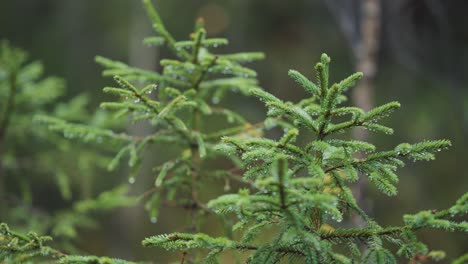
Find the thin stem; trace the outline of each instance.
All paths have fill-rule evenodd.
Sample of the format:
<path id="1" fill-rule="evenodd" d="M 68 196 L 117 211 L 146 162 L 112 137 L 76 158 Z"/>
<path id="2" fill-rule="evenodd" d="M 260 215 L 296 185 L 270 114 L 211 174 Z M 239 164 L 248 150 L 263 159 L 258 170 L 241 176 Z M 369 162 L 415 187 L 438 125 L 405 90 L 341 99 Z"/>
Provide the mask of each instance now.
<path id="1" fill-rule="evenodd" d="M 284 173 L 285 171 L 284 166 L 286 166 L 284 160 L 278 160 L 278 185 L 280 200 L 281 208 L 283 209 L 287 209 L 286 200 L 286 194 L 284 186 L 284 177 L 285 177 Z"/>
<path id="2" fill-rule="evenodd" d="M 205 66 L 201 73 L 199 77 L 195 82 L 193 86 L 195 90 L 199 91 L 199 87 L 201 83 L 205 77 L 209 69 L 213 66 L 214 66 L 218 58 L 219 57 L 215 55 L 212 60 L 209 64 Z"/>
<path id="3" fill-rule="evenodd" d="M 379 230 L 368 228 L 354 229 L 334 231 L 327 233 L 321 233 L 320 235 L 321 239 L 325 240 L 334 239 L 360 238 L 362 239 L 367 238 L 374 236 L 397 235 L 407 230 L 413 230 L 417 229 L 407 226 L 401 227 L 389 227 Z"/>
<path id="4" fill-rule="evenodd" d="M 328 134 L 326 131 L 326 127 L 327 128 L 331 120 L 332 115 L 331 112 L 331 108 L 327 108 L 325 112 L 321 117 L 322 121 L 319 128 L 317 141 L 318 139 L 319 141 L 323 140 Z"/>
<path id="5" fill-rule="evenodd" d="M 251 245 L 245 244 L 237 244 L 232 246 L 234 247 L 228 249 L 246 250 L 257 250 L 260 248 L 259 247 Z M 284 248 L 279 248 L 275 249 L 275 251 L 285 253 L 301 255 L 304 255 L 303 251 L 302 253 L 301 251 L 282 247 Z M 189 238 L 184 238 L 179 236 L 175 234 L 172 235 L 167 238 L 171 241 L 175 241 L 179 240 L 190 241 L 194 239 Z M 223 248 L 221 250 L 227 249 L 229 248 Z"/>
<path id="6" fill-rule="evenodd" d="M 380 159 L 385 159 L 393 157 L 403 157 L 407 155 L 407 154 L 400 153 L 398 154 L 391 151 L 387 151 L 389 152 L 385 155 L 383 156 L 377 156 L 372 158 L 356 159 L 352 162 L 350 163 L 337 165 L 330 167 L 325 170 L 325 173 L 331 172 L 331 171 L 342 168 L 346 166 L 354 166 L 371 161 L 377 160 Z"/>
<path id="7" fill-rule="evenodd" d="M 199 52 L 203 39 L 204 41 L 205 32 L 203 29 L 199 29 L 196 36 L 195 43 L 193 47 L 192 63 L 197 64 L 198 64 L 198 60 Z"/>
<path id="8" fill-rule="evenodd" d="M 193 202 L 197 205 L 192 212 L 192 230 L 195 234 L 196 230 L 197 232 L 195 223 L 196 219 L 195 214 L 197 209 L 201 208 L 203 210 L 207 212 L 211 212 L 211 210 L 203 203 L 199 200 L 198 193 L 198 184 L 200 172 L 200 165 L 201 161 L 200 158 L 199 147 L 196 142 L 190 144 L 191 150 L 192 159 L 191 188 L 191 194 Z M 203 69 L 199 76 L 196 80 L 193 85 L 194 90 L 198 92 L 200 83 L 202 82 L 206 75 L 209 69 L 215 64 L 218 57 L 216 55 L 211 62 L 206 66 Z M 199 131 L 202 125 L 201 114 L 199 110 L 195 108 L 192 118 L 193 130 Z M 196 65 L 199 63 L 197 59 L 199 50 L 199 48 L 194 48 L 193 61 Z M 195 44 L 197 46 L 201 45 L 202 36 L 198 36 L 199 38 Z"/>
<path id="9" fill-rule="evenodd" d="M 183 264 L 185 263 L 185 260 L 188 253 L 185 251 L 182 253 L 182 258 L 180 263 Z"/>

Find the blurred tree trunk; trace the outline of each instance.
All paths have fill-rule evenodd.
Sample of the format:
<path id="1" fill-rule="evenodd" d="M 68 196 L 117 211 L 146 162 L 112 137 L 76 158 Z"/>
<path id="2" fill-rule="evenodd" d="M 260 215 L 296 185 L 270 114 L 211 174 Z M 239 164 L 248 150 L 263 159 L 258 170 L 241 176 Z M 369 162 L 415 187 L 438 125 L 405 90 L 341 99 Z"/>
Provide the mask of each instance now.
<path id="1" fill-rule="evenodd" d="M 416 0 L 369 1 L 365 0 L 324 0 L 326 4 L 337 22 L 352 50 L 358 70 L 362 61 L 366 61 L 366 49 L 371 48 L 367 52 L 386 56 L 403 65 L 408 69 L 424 75 L 424 78 L 437 82 L 444 81 L 442 85 L 448 87 L 443 90 L 450 94 L 456 110 L 453 114 L 457 122 L 462 123 L 465 135 L 468 130 L 468 115 L 464 107 L 466 103 L 467 93 L 462 84 L 467 82 L 468 75 L 464 74 L 464 70 L 468 64 L 467 47 L 467 36 L 466 25 L 468 18 L 464 13 L 468 6 L 468 1 Z M 372 44 L 366 43 L 366 39 L 371 41 L 370 35 L 374 35 L 376 50 L 372 50 Z M 360 92 L 358 88 L 355 93 L 357 98 Z M 362 101 L 357 100 L 358 106 L 367 108 L 358 104 Z M 368 72 L 361 70 L 368 76 Z"/>
<path id="2" fill-rule="evenodd" d="M 357 49 L 355 49 L 356 65 L 356 70 L 364 73 L 364 77 L 353 91 L 351 97 L 357 107 L 362 108 L 367 111 L 373 107 L 374 103 L 374 82 L 378 68 L 377 58 L 380 44 L 381 18 L 381 9 L 380 0 L 362 0 L 361 7 L 362 13 L 360 26 L 361 38 Z M 355 138 L 361 140 L 366 140 L 368 136 L 367 130 L 355 130 L 354 133 Z"/>
<path id="3" fill-rule="evenodd" d="M 378 69 L 378 64 L 377 59 L 380 43 L 381 21 L 381 7 L 380 0 L 361 0 L 361 20 L 360 27 L 361 39 L 358 47 L 355 51 L 356 63 L 356 69 L 364 74 L 363 78 L 352 91 L 351 98 L 355 105 L 360 108 L 369 111 L 374 105 L 374 99 L 375 79 Z M 367 182 L 366 177 L 360 177 L 353 191 L 358 202 L 364 209 L 371 210 L 369 205 L 365 198 L 365 194 Z M 353 130 L 353 138 L 362 141 L 368 141 L 369 131 L 364 129 L 357 128 Z M 363 225 L 362 220 L 355 219 L 355 224 Z"/>
<path id="4" fill-rule="evenodd" d="M 352 91 L 351 99 L 356 106 L 367 111 L 371 109 L 374 105 L 374 99 L 375 79 L 378 69 L 378 58 L 381 36 L 382 21 L 381 16 L 382 12 L 382 8 L 380 0 L 353 0 L 347 1 L 331 0 L 326 3 L 337 21 L 348 41 L 355 59 L 355 65 L 356 71 L 363 72 L 364 77 Z M 369 206 L 365 199 L 366 178 L 360 177 L 358 182 L 355 186 L 354 191 L 357 201 L 366 211 L 370 210 Z M 369 134 L 367 130 L 361 129 L 354 129 L 353 136 L 356 140 L 367 141 Z M 364 224 L 361 220 L 355 219 L 355 224 L 360 225 Z"/>

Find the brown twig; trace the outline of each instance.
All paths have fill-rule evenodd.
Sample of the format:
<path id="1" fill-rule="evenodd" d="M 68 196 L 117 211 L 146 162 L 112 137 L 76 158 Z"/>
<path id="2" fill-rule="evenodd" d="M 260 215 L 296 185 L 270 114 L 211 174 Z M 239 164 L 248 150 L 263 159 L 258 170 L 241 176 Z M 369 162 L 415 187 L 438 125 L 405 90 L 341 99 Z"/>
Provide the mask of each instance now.
<path id="1" fill-rule="evenodd" d="M 188 254 L 185 250 L 182 254 L 182 258 L 180 263 L 183 264 L 184 264 L 187 253 Z"/>

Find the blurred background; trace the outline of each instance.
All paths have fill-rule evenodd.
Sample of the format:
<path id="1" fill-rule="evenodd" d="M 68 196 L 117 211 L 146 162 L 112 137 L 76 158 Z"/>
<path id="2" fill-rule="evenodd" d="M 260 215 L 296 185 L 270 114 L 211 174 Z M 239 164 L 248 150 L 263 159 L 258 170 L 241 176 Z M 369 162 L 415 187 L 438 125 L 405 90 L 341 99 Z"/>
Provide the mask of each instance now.
<path id="1" fill-rule="evenodd" d="M 444 138 L 450 139 L 454 145 L 450 150 L 439 153 L 434 162 L 410 164 L 400 171 L 399 196 L 395 198 L 383 196 L 372 190 L 364 191 L 361 200 L 372 211 L 372 215 L 384 225 L 398 225 L 402 223 L 401 215 L 425 209 L 445 209 L 466 191 L 468 186 L 468 173 L 464 166 L 468 161 L 468 76 L 465 72 L 468 66 L 468 18 L 465 13 L 468 7 L 467 1 L 415 0 L 379 1 L 375 0 L 291 0 L 287 1 L 267 0 L 160 0 L 154 1 L 167 27 L 179 40 L 187 38 L 197 17 L 204 17 L 209 37 L 227 37 L 231 44 L 219 52 L 264 51 L 267 57 L 253 66 L 258 72 L 261 87 L 286 100 L 298 100 L 307 94 L 287 77 L 287 71 L 292 68 L 313 76 L 313 67 L 323 51 L 332 57 L 331 81 L 338 81 L 357 70 L 365 72 L 367 77 L 352 94 L 352 99 L 363 108 L 395 100 L 401 101 L 402 108 L 386 120 L 386 124 L 395 129 L 395 136 L 356 133 L 355 137 L 368 138 L 380 148 L 392 148 L 399 143 Z M 85 92 L 92 98 L 88 110 L 93 111 L 104 97 L 100 89 L 112 82 L 101 76 L 101 69 L 93 62 L 96 54 L 151 70 L 159 70 L 158 60 L 167 56 L 167 51 L 143 46 L 142 39 L 153 34 L 150 24 L 139 1 L 121 0 L 28 0 L 10 1 L 2 0 L 0 4 L 0 37 L 28 51 L 33 60 L 42 59 L 47 73 L 66 78 L 68 92 L 63 101 Z M 158 250 L 141 248 L 140 242 L 145 236 L 177 230 L 186 216 L 181 212 L 168 210 L 161 214 L 158 222 L 153 225 L 140 207 L 129 210 L 119 210 L 99 217 L 103 224 L 99 229 L 84 230 L 78 243 L 91 254 L 112 256 L 137 260 L 156 260 L 164 264 L 169 256 Z M 420 238 L 433 249 L 445 250 L 451 258 L 459 255 L 468 247 L 467 235 L 437 232 L 420 232 Z M 244 114 L 253 122 L 263 120 L 266 110 L 259 101 L 233 98 L 234 108 Z M 51 210 L 60 206 L 51 198 L 41 196 L 43 210 Z M 122 177 L 109 174 L 99 178 L 105 186 L 120 182 Z M 55 191 L 51 183 L 50 189 L 43 192 L 52 197 Z M 370 202 L 365 196 L 376 198 Z M 175 254 L 171 259 L 179 259 Z"/>

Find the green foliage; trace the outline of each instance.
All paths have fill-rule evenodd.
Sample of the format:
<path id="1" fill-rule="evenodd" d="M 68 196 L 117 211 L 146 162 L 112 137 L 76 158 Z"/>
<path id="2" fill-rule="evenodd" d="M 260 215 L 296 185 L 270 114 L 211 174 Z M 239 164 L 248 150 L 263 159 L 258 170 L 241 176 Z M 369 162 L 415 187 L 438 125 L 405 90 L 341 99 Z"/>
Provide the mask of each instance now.
<path id="1" fill-rule="evenodd" d="M 101 193 L 97 199 L 93 199 L 92 180 L 89 176 L 101 173 L 109 160 L 100 152 L 92 151 L 79 144 L 70 144 L 69 139 L 56 136 L 45 129 L 38 128 L 33 119 L 33 114 L 48 114 L 61 118 L 92 123 L 98 127 L 115 127 L 114 123 L 107 121 L 107 115 L 103 112 L 96 112 L 93 116 L 86 110 L 88 99 L 86 95 L 78 95 L 67 103 L 56 103 L 65 91 L 65 84 L 62 79 L 55 77 L 43 77 L 44 68 L 40 62 L 27 62 L 27 54 L 20 49 L 12 47 L 6 40 L 0 43 L 0 216 L 1 221 L 10 222 L 15 229 L 22 231 L 33 230 L 38 233 L 54 235 L 57 246 L 70 252 L 78 252 L 73 242 L 81 228 L 98 226 L 92 215 L 119 207 L 130 206 L 136 204 L 136 198 L 127 196 L 128 186 L 120 186 L 110 191 Z M 3 235 L 1 242 L 6 251 L 0 250 L 0 262 L 15 263 L 31 261 L 37 257 L 55 256 L 54 250 L 40 246 L 50 238 L 32 233 L 22 237 L 3 226 Z M 36 203 L 36 199 L 41 196 L 48 191 L 51 199 L 62 198 L 62 202 L 66 202 L 70 208 L 59 208 L 52 212 L 46 212 Z M 44 186 L 41 182 L 48 182 Z"/>
<path id="2" fill-rule="evenodd" d="M 44 68 L 40 62 L 27 62 L 27 55 L 24 51 L 13 47 L 7 41 L 2 41 L 0 47 L 0 126 L 2 182 L 13 182 L 21 188 L 22 203 L 30 203 L 32 198 L 31 187 L 32 182 L 25 176 L 33 172 L 41 178 L 55 183 L 65 200 L 73 199 L 71 185 L 80 186 L 80 197 L 90 197 L 92 182 L 85 183 L 82 176 L 73 172 L 81 171 L 85 174 L 92 175 L 108 160 L 101 153 L 90 151 L 77 144 L 72 146 L 68 140 L 49 133 L 46 129 L 41 129 L 32 121 L 34 113 L 52 115 L 58 118 L 66 118 L 70 120 L 90 122 L 99 127 L 108 126 L 115 126 L 115 123 L 107 121 L 106 113 L 101 112 L 91 115 L 86 109 L 89 99 L 85 94 L 74 97 L 67 103 L 57 103 L 57 100 L 65 93 L 65 83 L 62 79 L 55 77 L 43 77 Z M 30 151 L 32 143 L 39 148 L 41 152 Z M 11 195 L 15 195 L 8 192 L 2 192 L 2 195 Z"/>
<path id="3" fill-rule="evenodd" d="M 62 264 L 134 264 L 137 262 L 128 261 L 120 259 L 106 257 L 86 256 L 65 256 L 60 259 L 59 263 Z"/>
<path id="4" fill-rule="evenodd" d="M 251 93 L 265 103 L 271 123 L 284 128 L 284 134 L 280 139 L 223 137 L 222 144 L 219 149 L 229 154 L 237 153 L 245 169 L 243 178 L 252 188 L 240 190 L 237 194 L 223 195 L 209 202 L 207 207 L 218 214 L 237 218 L 237 223 L 233 228 L 238 231 L 240 242 L 208 237 L 202 234 L 184 234 L 176 233 L 148 238 L 143 241 L 143 246 L 156 246 L 171 250 L 184 250 L 204 248 L 219 252 L 227 250 L 244 250 L 253 251 L 248 259 L 248 263 L 276 263 L 286 257 L 300 258 L 306 263 L 397 263 L 397 256 L 387 248 L 387 243 L 399 246 L 398 255 L 409 259 L 428 258 L 435 260 L 443 258 L 445 254 L 435 251 L 429 252 L 426 246 L 417 240 L 414 231 L 427 227 L 466 232 L 468 227 L 466 222 L 456 222 L 453 217 L 466 214 L 466 194 L 451 208 L 437 212 L 425 211 L 404 217 L 405 225 L 398 227 L 381 227 L 361 209 L 351 191 L 352 184 L 360 177 L 366 177 L 383 194 L 393 196 L 397 194 L 398 177 L 395 170 L 405 165 L 404 158 L 414 161 L 434 159 L 434 153 L 451 146 L 448 140 L 426 141 L 414 144 L 403 143 L 390 150 L 377 151 L 374 145 L 364 142 L 332 138 L 336 133 L 359 127 L 378 132 L 391 133 L 391 129 L 380 124 L 380 120 L 401 106 L 395 101 L 365 112 L 354 107 L 342 106 L 345 99 L 343 93 L 363 75 L 358 73 L 330 86 L 328 78 L 330 58 L 324 54 L 316 67 L 318 79 L 316 84 L 298 72 L 292 70 L 288 73 L 294 80 L 313 95 L 297 103 L 283 101 L 271 94 L 257 88 L 252 88 Z M 361 216 L 367 227 L 350 227 L 339 223 L 355 215 Z M 313 141 L 299 144 L 295 142 L 301 134 L 313 135 Z M 340 254 L 346 246 L 350 246 L 348 255 Z M 366 244 L 364 253 L 355 245 Z M 361 154 L 357 159 L 356 152 Z"/>
<path id="5" fill-rule="evenodd" d="M 348 139 L 341 134 L 357 128 L 389 134 L 394 132 L 380 121 L 401 106 L 398 102 L 391 102 L 367 111 L 347 105 L 345 93 L 362 78 L 362 73 L 356 73 L 331 85 L 329 68 L 331 59 L 324 53 L 315 67 L 317 80 L 313 81 L 296 70 L 290 70 L 288 75 L 311 95 L 296 103 L 283 100 L 257 86 L 256 71 L 243 65 L 263 58 L 263 54 L 255 52 L 227 54 L 216 54 L 216 47 L 229 44 L 226 39 L 207 38 L 202 19 L 196 22 L 194 31 L 188 40 L 178 41 L 170 33 L 149 0 L 142 0 L 157 35 L 144 39 L 146 45 L 168 47 L 173 57 L 161 60 L 161 73 L 140 69 L 124 63 L 97 56 L 95 61 L 104 67 L 103 76 L 113 76 L 115 85 L 103 88 L 103 92 L 115 96 L 116 100 L 100 103 L 101 110 L 92 115 L 86 111 L 86 97 L 80 96 L 50 111 L 50 106 L 63 91 L 62 82 L 57 79 L 40 79 L 41 67 L 36 63 L 24 67 L 25 54 L 4 43 L 0 54 L 0 98 L 2 102 L 0 130 L 0 141 L 9 135 L 24 139 L 23 147 L 1 145 L 6 158 L 1 157 L 0 194 L 6 176 L 27 174 L 27 169 L 17 169 L 21 161 L 17 149 L 28 149 L 31 138 L 47 139 L 45 152 L 31 158 L 33 164 L 29 171 L 39 168 L 45 177 L 55 174 L 55 182 L 64 199 L 72 199 L 76 191 L 70 187 L 73 178 L 56 160 L 71 160 L 81 165 L 74 171 L 79 175 L 106 175 L 99 168 L 115 171 L 125 160 L 129 168 L 128 182 L 93 197 L 84 191 L 80 200 L 74 199 L 71 207 L 40 218 L 31 215 L 21 230 L 33 230 L 56 237 L 58 247 L 76 255 L 72 241 L 80 228 L 96 226 L 92 216 L 99 212 L 143 203 L 152 222 L 156 222 L 162 204 L 187 209 L 192 221 L 184 228 L 192 233 L 181 232 L 151 236 L 143 240 L 143 246 L 184 252 L 182 263 L 220 263 L 222 254 L 241 252 L 237 258 L 248 263 L 277 263 L 284 261 L 307 263 L 396 263 L 402 257 L 416 263 L 429 259 L 437 261 L 446 257 L 442 251 L 430 251 L 427 246 L 417 239 L 416 231 L 423 228 L 434 228 L 449 231 L 468 232 L 468 223 L 458 220 L 468 212 L 468 194 L 463 195 L 451 208 L 438 211 L 425 211 L 403 216 L 403 226 L 381 226 L 362 209 L 351 191 L 353 185 L 361 177 L 366 177 L 375 189 L 388 196 L 397 196 L 397 169 L 405 166 L 406 161 L 433 160 L 436 152 L 447 148 L 452 144 L 447 140 L 432 140 L 413 144 L 403 143 L 389 150 L 379 150 L 371 143 Z M 51 237 L 13 232 L 3 223 L 0 228 L 0 260 L 6 263 L 45 261 L 63 263 L 133 263 L 106 257 L 71 255 L 45 245 Z M 252 125 L 241 115 L 225 107 L 221 101 L 228 92 L 257 97 L 268 109 L 266 121 Z M 2 201 L 2 218 L 11 223 L 19 222 L 15 215 L 27 215 L 24 210 L 33 206 L 28 180 L 17 184 L 23 190 L 21 202 L 27 206 L 10 207 Z M 226 234 L 211 236 L 204 233 L 199 222 L 207 214 L 217 215 L 227 230 Z M 207 185 L 230 191 L 230 180 L 240 182 L 243 187 L 210 200 L 205 195 Z M 127 194 L 139 177 L 151 177 L 145 192 L 137 198 Z M 124 131 L 125 121 L 148 125 L 151 131 L 143 136 Z M 156 154 L 168 151 L 167 158 L 152 165 L 152 175 L 141 173 L 143 161 L 154 162 L 154 149 Z M 278 128 L 285 132 L 279 139 L 263 137 L 264 130 Z M 216 163 L 224 159 L 231 160 L 232 170 L 217 170 Z M 25 129 L 32 124 L 31 111 L 38 112 L 33 121 L 50 131 Z M 352 226 L 352 217 L 361 217 L 365 226 Z M 216 129 L 206 125 L 217 121 Z M 454 262 L 463 263 L 465 255 Z M 219 115 L 226 121 L 219 122 Z"/>
<path id="6" fill-rule="evenodd" d="M 53 238 L 46 236 L 40 236 L 35 233 L 31 232 L 26 235 L 10 230 L 6 224 L 2 223 L 0 225 L 0 259 L 4 264 L 31 263 L 37 263 L 37 261 L 42 261 L 49 264 L 51 261 L 63 264 L 134 264 L 135 262 L 126 261 L 124 260 L 105 257 L 85 256 L 78 256 L 68 255 L 51 247 L 46 245 Z"/>
<path id="7" fill-rule="evenodd" d="M 60 258 L 64 254 L 45 245 L 46 242 L 51 240 L 51 237 L 43 236 L 39 236 L 35 233 L 29 233 L 25 235 L 11 231 L 6 224 L 2 223 L 0 226 L 0 258 L 3 263 L 25 263 L 30 261 L 35 258 L 40 257 Z"/>
<path id="8" fill-rule="evenodd" d="M 104 144 L 108 147 L 113 147 L 117 153 L 115 157 L 108 165 L 109 170 L 115 170 L 124 158 L 128 157 L 130 172 L 128 180 L 131 184 L 136 181 L 144 156 L 145 150 L 155 144 L 160 150 L 172 145 L 178 152 L 172 158 L 154 167 L 154 186 L 149 186 L 143 198 L 146 202 L 145 207 L 148 211 L 152 220 L 157 218 L 161 202 L 198 210 L 207 210 L 205 202 L 199 199 L 200 186 L 214 179 L 200 176 L 209 173 L 203 170 L 206 160 L 215 158 L 221 154 L 213 149 L 220 137 L 241 133 L 245 133 L 244 128 L 250 125 L 244 118 L 219 104 L 225 93 L 231 91 L 246 94 L 257 84 L 255 71 L 243 66 L 246 62 L 262 59 L 264 55 L 257 53 L 216 54 L 210 50 L 227 43 L 226 39 L 208 39 L 201 20 L 197 21 L 194 32 L 189 40 L 175 41 L 148 0 L 144 2 L 148 15 L 158 36 L 146 39 L 145 43 L 153 45 L 165 45 L 171 50 L 176 59 L 161 59 L 162 73 L 152 72 L 132 67 L 120 62 L 97 56 L 95 61 L 105 68 L 103 76 L 114 76 L 116 87 L 105 87 L 102 91 L 117 97 L 116 101 L 102 103 L 101 108 L 114 113 L 116 117 L 126 116 L 132 123 L 143 122 L 148 123 L 152 128 L 152 133 L 145 136 L 135 136 L 119 131 L 74 123 L 47 116 L 37 116 L 36 121 L 47 125 L 50 130 L 62 133 L 69 138 L 79 138 L 84 141 L 95 144 Z M 213 121 L 219 115 L 223 116 L 227 119 L 221 130 L 207 131 L 203 125 Z M 230 175 L 218 175 L 218 182 Z"/>

